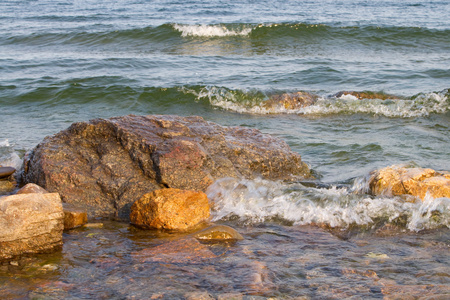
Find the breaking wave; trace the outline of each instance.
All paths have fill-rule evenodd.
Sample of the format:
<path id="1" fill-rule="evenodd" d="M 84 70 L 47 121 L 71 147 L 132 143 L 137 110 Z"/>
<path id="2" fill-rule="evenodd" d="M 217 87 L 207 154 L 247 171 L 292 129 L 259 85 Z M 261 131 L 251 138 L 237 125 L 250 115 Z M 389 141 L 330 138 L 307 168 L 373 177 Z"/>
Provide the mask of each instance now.
<path id="1" fill-rule="evenodd" d="M 17 152 L 14 150 L 12 145 L 10 144 L 8 139 L 4 139 L 6 140 L 0 140 L 0 166 L 8 166 L 13 167 L 16 169 L 20 169 L 21 165 L 22 165 L 22 161 Z"/>
<path id="2" fill-rule="evenodd" d="M 250 34 L 253 28 L 249 27 L 243 27 L 234 29 L 232 28 L 228 28 L 224 25 L 188 25 L 174 24 L 173 27 L 176 30 L 180 32 L 183 37 L 189 36 L 204 37 L 215 37 L 238 36 L 246 36 Z"/>
<path id="3" fill-rule="evenodd" d="M 315 224 L 333 227 L 347 228 L 351 226 L 358 226 L 368 228 L 380 227 L 380 224 L 392 223 L 412 231 L 417 231 L 445 226 L 450 228 L 450 198 L 444 198 L 434 199 L 428 196 L 422 201 L 407 202 L 400 197 L 372 197 L 366 194 L 355 193 L 353 187 L 340 187 L 334 186 L 326 188 L 308 187 L 299 183 L 289 184 L 258 179 L 254 180 L 242 180 L 230 178 L 226 178 L 217 181 L 207 189 L 208 198 L 213 202 L 213 221 L 232 219 L 237 219 L 247 224 L 251 224 L 280 219 L 299 225 Z"/>
<path id="4" fill-rule="evenodd" d="M 197 101 L 205 100 L 215 107 L 240 113 L 257 114 L 287 114 L 310 115 L 350 114 L 359 113 L 403 118 L 414 117 L 422 117 L 434 113 L 445 113 L 450 110 L 450 93 L 448 89 L 440 92 L 423 93 L 412 97 L 408 99 L 360 99 L 350 94 L 344 94 L 338 97 L 334 96 L 320 96 L 314 104 L 303 107 L 295 108 L 286 108 L 283 104 L 267 106 L 266 104 L 270 97 L 266 93 L 259 91 L 252 91 L 234 90 L 218 87 L 204 87 L 199 90 L 184 88 L 180 89 L 185 93 L 189 93 L 196 96 Z"/>

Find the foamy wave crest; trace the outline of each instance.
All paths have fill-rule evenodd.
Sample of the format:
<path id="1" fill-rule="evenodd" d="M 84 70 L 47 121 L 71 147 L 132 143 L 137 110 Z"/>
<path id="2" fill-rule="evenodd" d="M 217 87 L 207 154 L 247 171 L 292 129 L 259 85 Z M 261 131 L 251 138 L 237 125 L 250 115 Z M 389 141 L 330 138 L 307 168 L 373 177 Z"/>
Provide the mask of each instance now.
<path id="1" fill-rule="evenodd" d="M 1 141 L 0 142 L 0 147 L 9 147 L 10 145 L 8 139 Z"/>
<path id="2" fill-rule="evenodd" d="M 309 188 L 299 184 L 288 184 L 263 180 L 241 180 L 230 178 L 226 178 L 217 181 L 207 189 L 208 198 L 213 202 L 213 221 L 238 218 L 245 223 L 257 223 L 280 218 L 298 225 L 315 224 L 323 224 L 331 227 L 366 226 L 374 226 L 381 221 L 386 222 L 395 222 L 400 219 L 406 219 L 406 226 L 408 230 L 416 231 L 444 226 L 449 227 L 450 213 L 450 198 L 430 199 L 424 202 L 418 201 L 414 203 L 406 202 L 399 197 L 388 198 L 384 197 L 374 198 L 364 195 L 352 193 L 350 188 Z"/>
<path id="3" fill-rule="evenodd" d="M 257 114 L 287 114 L 310 115 L 350 114 L 359 113 L 403 118 L 428 116 L 433 113 L 445 113 L 450 110 L 450 102 L 448 90 L 417 95 L 411 99 L 389 99 L 385 100 L 377 99 L 359 99 L 354 96 L 345 94 L 339 97 L 318 97 L 318 99 L 313 105 L 297 108 L 287 108 L 283 103 L 267 105 L 269 98 L 265 93 L 254 91 L 233 90 L 219 87 L 205 87 L 198 91 L 184 89 L 184 92 L 194 94 L 198 100 L 207 100 L 212 106 L 240 113 Z"/>
<path id="4" fill-rule="evenodd" d="M 214 37 L 237 36 L 246 36 L 250 34 L 253 28 L 240 28 L 236 29 L 228 28 L 223 25 L 186 25 L 174 24 L 173 28 L 181 33 L 183 37 L 189 36 L 200 37 Z"/>

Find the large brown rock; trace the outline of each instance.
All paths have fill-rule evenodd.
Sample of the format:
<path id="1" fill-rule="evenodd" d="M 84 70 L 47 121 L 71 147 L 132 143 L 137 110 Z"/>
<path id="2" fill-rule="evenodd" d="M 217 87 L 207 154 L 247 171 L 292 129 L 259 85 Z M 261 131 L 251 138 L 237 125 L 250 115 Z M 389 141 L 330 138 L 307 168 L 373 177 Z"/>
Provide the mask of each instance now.
<path id="1" fill-rule="evenodd" d="M 423 200 L 427 193 L 434 198 L 446 197 L 450 198 L 450 174 L 447 172 L 438 172 L 432 169 L 420 168 L 410 168 L 398 165 L 394 165 L 373 172 L 369 182 L 369 184 L 372 194 L 379 195 L 389 195 L 389 196 L 406 194 L 416 196 Z"/>
<path id="2" fill-rule="evenodd" d="M 88 210 L 89 217 L 117 217 L 125 220 L 129 218 L 130 207 L 134 201 L 151 191 L 163 188 L 174 188 L 204 191 L 214 180 L 224 177 L 241 177 L 250 178 L 261 177 L 274 180 L 289 180 L 309 177 L 309 169 L 298 154 L 291 151 L 286 142 L 253 129 L 238 127 L 224 127 L 204 120 L 200 117 L 154 116 L 138 116 L 130 115 L 108 119 L 98 119 L 87 122 L 75 123 L 66 130 L 46 138 L 24 159 L 24 181 L 36 183 L 50 192 L 59 192 L 64 202 L 76 204 Z"/>
<path id="3" fill-rule="evenodd" d="M 132 205 L 130 217 L 131 223 L 140 227 L 173 230 L 186 230 L 208 219 L 210 215 L 210 207 L 209 202 L 205 193 L 169 188 L 165 189 L 156 190 L 150 193 L 146 194 Z"/>
<path id="4" fill-rule="evenodd" d="M 60 196 L 56 193 L 48 193 L 46 194 L 25 194 L 0 197 L 0 260 L 9 259 L 17 255 L 46 252 L 62 246 L 63 220 L 64 216 Z"/>

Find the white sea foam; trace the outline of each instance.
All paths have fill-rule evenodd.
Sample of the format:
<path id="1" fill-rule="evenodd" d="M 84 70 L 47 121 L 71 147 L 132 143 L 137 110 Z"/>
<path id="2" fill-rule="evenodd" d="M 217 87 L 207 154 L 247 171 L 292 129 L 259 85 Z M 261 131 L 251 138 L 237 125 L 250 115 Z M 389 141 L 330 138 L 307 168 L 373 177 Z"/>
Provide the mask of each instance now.
<path id="1" fill-rule="evenodd" d="M 8 139 L 4 139 L 6 140 L 0 141 L 0 147 L 9 147 L 10 145 Z"/>
<path id="2" fill-rule="evenodd" d="M 450 205 L 450 199 L 446 198 L 434 199 L 429 199 L 423 202 L 419 200 L 414 203 L 406 202 L 399 197 L 384 197 L 372 198 L 365 194 L 359 194 L 353 193 L 351 188 L 339 188 L 333 187 L 329 189 L 319 188 L 308 188 L 298 184 L 287 184 L 259 179 L 255 180 L 241 180 L 230 178 L 226 178 L 217 181 L 207 189 L 208 198 L 213 202 L 213 221 L 237 217 L 247 223 L 256 223 L 266 221 L 275 218 L 280 218 L 300 225 L 309 224 L 326 224 L 332 227 L 346 227 L 350 225 L 365 226 L 374 225 L 377 220 L 384 220 L 391 223 L 400 217 L 406 217 L 408 229 L 414 231 L 441 226 L 449 226 L 450 215 L 449 211 Z"/>
<path id="3" fill-rule="evenodd" d="M 3 166 L 9 166 L 18 169 L 22 166 L 22 161 L 18 154 L 15 152 L 8 140 L 9 139 L 4 139 L 6 140 L 0 141 L 0 165 Z"/>
<path id="4" fill-rule="evenodd" d="M 174 24 L 173 26 L 175 30 L 180 31 L 183 37 L 189 36 L 204 37 L 214 37 L 235 36 L 244 36 L 249 35 L 253 28 L 230 29 L 225 26 L 221 25 L 188 25 Z"/>

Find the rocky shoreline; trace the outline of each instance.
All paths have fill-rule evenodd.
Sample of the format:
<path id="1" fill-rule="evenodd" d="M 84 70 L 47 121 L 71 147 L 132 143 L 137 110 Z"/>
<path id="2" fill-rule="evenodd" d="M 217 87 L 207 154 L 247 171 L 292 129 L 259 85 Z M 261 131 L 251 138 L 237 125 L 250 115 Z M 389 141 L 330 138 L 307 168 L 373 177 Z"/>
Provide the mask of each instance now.
<path id="1" fill-rule="evenodd" d="M 11 194 L 17 185 L 15 178 L 24 186 L 12 195 L 0 196 L 0 260 L 10 260 L 21 255 L 52 251 L 61 247 L 63 231 L 86 225 L 88 221 L 98 221 L 102 219 L 112 219 L 130 222 L 138 227 L 150 229 L 193 232 L 193 236 L 181 243 L 161 247 L 162 253 L 170 249 L 174 254 L 183 243 L 183 252 L 191 258 L 201 247 L 196 240 L 238 240 L 244 238 L 234 230 L 209 223 L 210 204 L 203 191 L 216 180 L 224 177 L 251 178 L 259 177 L 270 180 L 299 181 L 312 178 L 309 169 L 298 154 L 291 151 L 285 142 L 253 129 L 237 127 L 225 127 L 206 121 L 199 117 L 157 116 L 129 116 L 106 119 L 98 119 L 87 122 L 75 123 L 66 130 L 46 139 L 25 156 L 23 170 L 14 177 L 15 168 L 0 167 L 2 194 Z M 449 172 L 413 167 L 391 166 L 372 173 L 369 182 L 370 193 L 374 195 L 407 195 L 407 201 L 429 197 L 450 197 L 450 176 Z M 306 101 L 303 94 L 296 94 L 294 101 Z M 159 249 L 152 249 L 147 251 L 153 253 Z M 287 101 L 282 97 L 276 101 Z M 200 253 L 206 254 L 203 248 Z"/>

